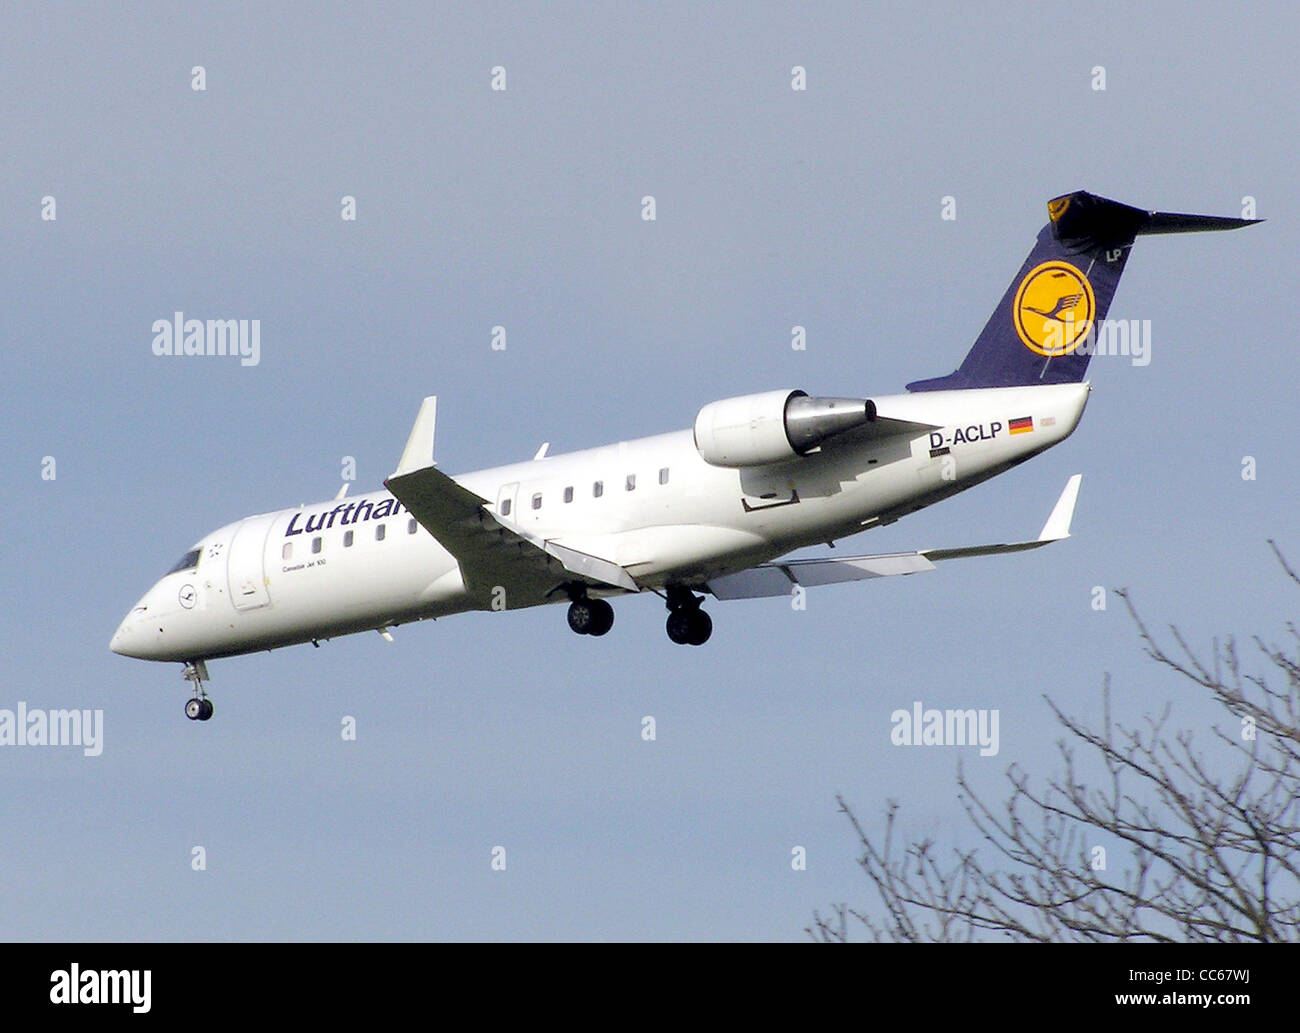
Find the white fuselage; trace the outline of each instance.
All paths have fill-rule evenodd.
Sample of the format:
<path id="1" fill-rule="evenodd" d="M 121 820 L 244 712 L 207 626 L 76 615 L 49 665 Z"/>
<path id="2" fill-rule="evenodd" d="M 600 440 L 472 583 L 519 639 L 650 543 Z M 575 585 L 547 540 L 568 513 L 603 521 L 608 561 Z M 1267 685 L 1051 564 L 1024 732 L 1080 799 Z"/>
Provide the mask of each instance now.
<path id="1" fill-rule="evenodd" d="M 710 466 L 699 456 L 690 429 L 466 474 L 455 480 L 487 501 L 498 520 L 545 540 L 621 565 L 642 589 L 689 588 L 812 544 L 825 543 L 896 519 L 993 476 L 1061 441 L 1074 430 L 1087 402 L 1086 383 L 908 394 L 874 399 L 881 417 L 934 425 L 938 430 L 859 443 L 832 441 L 814 453 L 772 465 L 737 469 Z M 213 531 L 194 545 L 198 561 L 159 579 L 125 618 L 109 645 L 117 653 L 153 660 L 196 661 L 301 643 L 486 607 L 483 599 L 466 591 L 456 559 L 385 490 L 246 518 Z M 560 591 L 549 596 L 510 601 L 510 608 L 568 600 Z M 1031 417 L 1033 430 L 1011 433 L 1011 421 Z M 593 594 L 619 594 L 613 587 Z"/>

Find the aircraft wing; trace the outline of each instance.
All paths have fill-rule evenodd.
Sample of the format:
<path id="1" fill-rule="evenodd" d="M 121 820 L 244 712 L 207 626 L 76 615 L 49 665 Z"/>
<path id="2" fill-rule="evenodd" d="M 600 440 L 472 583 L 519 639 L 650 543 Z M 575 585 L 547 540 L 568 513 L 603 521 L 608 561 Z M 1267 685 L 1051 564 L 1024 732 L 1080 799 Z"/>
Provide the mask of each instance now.
<path id="1" fill-rule="evenodd" d="M 729 599 L 789 596 L 795 584 L 806 587 L 929 571 L 934 569 L 934 561 L 1014 552 L 1037 548 L 1069 537 L 1069 531 L 1081 481 L 1081 474 L 1070 477 L 1037 540 L 944 549 L 929 549 L 906 553 L 896 553 L 829 559 L 807 559 L 773 562 L 708 581 L 706 587 L 718 599 Z"/>
<path id="2" fill-rule="evenodd" d="M 637 592 L 639 587 L 622 566 L 533 536 L 499 517 L 488 508 L 489 502 L 437 469 L 432 463 L 433 433 L 437 398 L 425 398 L 397 470 L 384 483 L 388 489 L 458 562 L 467 588 L 480 597 L 490 596 L 498 585 L 506 590 L 507 607 L 512 594 L 546 595 L 564 582 L 581 579 Z"/>

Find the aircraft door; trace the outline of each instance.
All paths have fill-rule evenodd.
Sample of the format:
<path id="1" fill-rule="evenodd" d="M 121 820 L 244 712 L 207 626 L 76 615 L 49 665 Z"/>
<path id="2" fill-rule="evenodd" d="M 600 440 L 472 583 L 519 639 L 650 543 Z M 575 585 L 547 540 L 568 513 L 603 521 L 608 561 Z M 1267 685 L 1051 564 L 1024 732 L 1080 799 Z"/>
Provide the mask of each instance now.
<path id="1" fill-rule="evenodd" d="M 246 519 L 237 527 L 229 549 L 227 563 L 228 582 L 231 601 L 236 610 L 245 611 L 267 606 L 271 603 L 265 564 L 265 552 L 268 535 L 277 515 L 270 514 Z"/>

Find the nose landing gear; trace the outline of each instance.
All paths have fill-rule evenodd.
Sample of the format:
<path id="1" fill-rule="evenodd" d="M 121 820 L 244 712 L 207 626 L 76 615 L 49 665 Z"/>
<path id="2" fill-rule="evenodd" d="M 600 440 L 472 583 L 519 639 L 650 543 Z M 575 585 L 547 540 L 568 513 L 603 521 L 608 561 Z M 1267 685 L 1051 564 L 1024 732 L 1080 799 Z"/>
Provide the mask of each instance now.
<path id="1" fill-rule="evenodd" d="M 186 716 L 192 720 L 199 720 L 206 721 L 212 716 L 213 708 L 211 701 L 205 698 L 201 699 L 196 697 L 188 701 L 185 706 Z"/>
<path id="2" fill-rule="evenodd" d="M 183 679 L 192 683 L 195 696 L 185 704 L 185 715 L 192 720 L 206 721 L 211 718 L 214 710 L 212 702 L 208 698 L 202 684 L 209 679 L 205 661 L 200 660 L 186 663 L 182 675 Z"/>
<path id="3" fill-rule="evenodd" d="M 712 630 L 712 621 L 708 614 L 699 607 L 704 598 L 695 596 L 689 589 L 678 587 L 671 587 L 667 590 L 666 601 L 670 612 L 666 624 L 666 630 L 670 639 L 677 644 L 701 645 L 709 640 Z"/>

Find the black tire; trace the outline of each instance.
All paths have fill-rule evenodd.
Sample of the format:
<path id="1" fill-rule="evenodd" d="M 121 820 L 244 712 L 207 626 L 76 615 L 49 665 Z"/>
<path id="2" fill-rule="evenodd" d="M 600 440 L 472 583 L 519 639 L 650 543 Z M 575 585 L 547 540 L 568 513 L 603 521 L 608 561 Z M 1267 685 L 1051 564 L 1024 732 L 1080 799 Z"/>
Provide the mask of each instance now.
<path id="1" fill-rule="evenodd" d="M 705 611 L 698 609 L 689 614 L 689 632 L 688 643 L 695 646 L 702 645 L 708 641 L 712 632 L 712 620 Z"/>
<path id="2" fill-rule="evenodd" d="M 200 720 L 203 710 L 202 701 L 196 697 L 186 702 L 185 707 L 185 715 L 191 720 Z"/>
<path id="3" fill-rule="evenodd" d="M 678 610 L 672 612 L 667 619 L 666 628 L 668 636 L 674 643 L 683 645 L 690 644 L 691 638 L 692 614 L 687 611 Z"/>
<path id="4" fill-rule="evenodd" d="M 593 623 L 588 633 L 593 636 L 603 636 L 611 630 L 614 622 L 614 612 L 612 607 L 606 600 L 597 599 L 587 602 L 593 612 Z"/>
<path id="5" fill-rule="evenodd" d="M 212 717 L 214 709 L 212 702 L 207 699 L 201 700 L 201 711 L 199 716 L 199 720 L 206 721 Z"/>
<path id="6" fill-rule="evenodd" d="M 582 635 L 593 634 L 592 629 L 596 622 L 596 618 L 592 602 L 587 600 L 576 600 L 569 606 L 567 618 L 570 628 L 576 633 Z"/>

